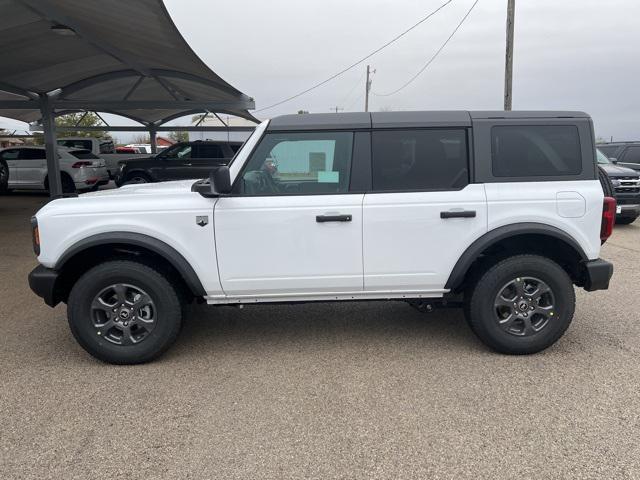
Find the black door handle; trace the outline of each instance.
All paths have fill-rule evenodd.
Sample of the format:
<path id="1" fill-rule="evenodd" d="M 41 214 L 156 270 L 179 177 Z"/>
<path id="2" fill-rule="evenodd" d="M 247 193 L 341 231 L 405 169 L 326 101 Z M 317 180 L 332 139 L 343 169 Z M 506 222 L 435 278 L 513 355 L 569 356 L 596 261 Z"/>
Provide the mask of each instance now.
<path id="1" fill-rule="evenodd" d="M 444 211 L 440 212 L 440 216 L 442 219 L 455 218 L 472 218 L 476 217 L 476 211 L 472 211 L 468 210 L 467 211 L 463 210 L 464 211 Z"/>
<path id="2" fill-rule="evenodd" d="M 352 219 L 352 215 L 317 215 L 316 218 L 316 222 L 320 223 L 331 222 L 350 222 Z"/>

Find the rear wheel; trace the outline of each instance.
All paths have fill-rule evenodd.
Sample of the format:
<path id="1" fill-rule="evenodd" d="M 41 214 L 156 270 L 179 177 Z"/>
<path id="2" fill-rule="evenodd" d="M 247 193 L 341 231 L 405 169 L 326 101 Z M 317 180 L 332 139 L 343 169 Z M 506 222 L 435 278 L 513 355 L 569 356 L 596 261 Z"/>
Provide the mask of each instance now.
<path id="1" fill-rule="evenodd" d="M 76 193 L 76 189 L 75 184 L 72 178 L 66 173 L 62 172 L 61 175 L 61 184 L 63 193 Z M 49 180 L 47 176 L 44 183 L 45 190 L 49 191 Z"/>
<path id="2" fill-rule="evenodd" d="M 465 312 L 471 328 L 484 343 L 498 352 L 510 354 L 531 354 L 545 349 L 557 341 L 563 334 L 571 323 L 575 307 L 575 294 L 571 280 L 563 268 L 548 258 L 534 255 L 518 255 L 504 260 L 490 268 L 480 275 L 467 294 Z"/>
<path id="3" fill-rule="evenodd" d="M 165 352 L 176 339 L 180 329 L 182 318 L 181 304 L 175 289 L 165 276 L 147 265 L 130 261 L 110 261 L 92 268 L 75 283 L 68 300 L 68 319 L 71 330 L 79 344 L 93 356 L 105 362 L 117 364 L 135 364 L 150 361 Z"/>

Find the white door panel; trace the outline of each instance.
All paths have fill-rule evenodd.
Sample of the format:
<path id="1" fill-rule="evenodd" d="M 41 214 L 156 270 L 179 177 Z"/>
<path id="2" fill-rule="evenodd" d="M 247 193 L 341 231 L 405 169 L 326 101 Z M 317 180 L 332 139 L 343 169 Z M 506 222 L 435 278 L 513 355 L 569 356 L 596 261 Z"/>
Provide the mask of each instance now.
<path id="1" fill-rule="evenodd" d="M 222 197 L 216 204 L 214 216 L 218 264 L 223 291 L 228 295 L 262 295 L 362 291 L 363 287 L 362 270 L 362 194 L 339 194 L 333 195 L 272 196 L 252 197 Z M 350 215 L 350 221 L 328 222 L 320 223 L 315 220 L 317 215 Z"/>
<path id="2" fill-rule="evenodd" d="M 484 185 L 471 184 L 458 191 L 390 193 L 366 195 L 363 204 L 364 283 L 365 291 L 380 290 L 396 290 L 415 291 L 442 290 L 456 262 L 469 245 L 487 231 L 487 209 Z M 475 217 L 442 219 L 440 213 L 451 211 L 475 211 Z"/>
<path id="3" fill-rule="evenodd" d="M 516 182 L 490 183 L 485 184 L 488 204 L 488 230 L 515 223 L 531 222 L 551 225 L 564 231 L 577 241 L 590 259 L 598 258 L 600 247 L 600 229 L 604 195 L 599 180 L 581 181 Z"/>

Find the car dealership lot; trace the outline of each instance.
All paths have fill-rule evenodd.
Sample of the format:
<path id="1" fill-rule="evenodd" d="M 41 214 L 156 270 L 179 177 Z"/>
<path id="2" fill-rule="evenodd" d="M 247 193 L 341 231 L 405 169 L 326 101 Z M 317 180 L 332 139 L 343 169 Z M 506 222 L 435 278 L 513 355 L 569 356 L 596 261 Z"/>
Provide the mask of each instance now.
<path id="1" fill-rule="evenodd" d="M 579 289 L 575 320 L 566 335 L 554 346 L 541 354 L 523 357 L 502 356 L 488 351 L 468 329 L 460 312 L 452 310 L 423 315 L 401 302 L 333 303 L 292 306 L 193 307 L 176 346 L 153 364 L 121 368 L 97 362 L 78 346 L 67 328 L 64 305 L 49 310 L 27 287 L 26 276 L 36 263 L 31 247 L 28 218 L 48 199 L 44 196 L 14 195 L 0 198 L 0 292 L 2 296 L 0 350 L 0 469 L 4 478 L 154 478 L 283 478 L 298 477 L 399 478 L 420 477 L 449 478 L 508 477 L 635 478 L 640 476 L 640 361 L 640 297 L 640 224 L 618 227 L 603 249 L 602 257 L 613 262 L 616 270 L 609 290 L 587 294 Z"/>

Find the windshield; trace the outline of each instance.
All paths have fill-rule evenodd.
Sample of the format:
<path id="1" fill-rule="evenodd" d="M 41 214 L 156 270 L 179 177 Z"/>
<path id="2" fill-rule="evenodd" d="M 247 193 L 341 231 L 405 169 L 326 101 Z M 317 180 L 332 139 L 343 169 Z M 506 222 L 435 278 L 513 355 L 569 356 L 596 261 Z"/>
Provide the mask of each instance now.
<path id="1" fill-rule="evenodd" d="M 599 164 L 609 164 L 611 163 L 601 150 L 597 148 L 596 151 L 596 156 L 598 165 Z"/>

